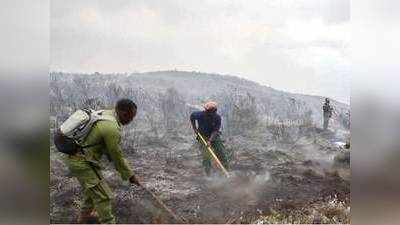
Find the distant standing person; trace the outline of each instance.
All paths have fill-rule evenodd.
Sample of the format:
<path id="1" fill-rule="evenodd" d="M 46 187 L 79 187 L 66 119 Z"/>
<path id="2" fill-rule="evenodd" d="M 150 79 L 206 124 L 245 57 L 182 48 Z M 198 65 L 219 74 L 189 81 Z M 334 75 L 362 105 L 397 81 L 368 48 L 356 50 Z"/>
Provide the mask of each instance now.
<path id="1" fill-rule="evenodd" d="M 122 99 L 117 102 L 114 110 L 107 110 L 99 111 L 99 116 L 106 119 L 97 121 L 92 127 L 90 131 L 83 141 L 82 146 L 91 146 L 70 155 L 66 158 L 66 163 L 70 171 L 72 176 L 76 177 L 83 189 L 83 200 L 80 214 L 77 223 L 86 223 L 93 218 L 94 212 L 97 213 L 99 222 L 103 224 L 117 223 L 112 212 L 111 199 L 112 201 L 112 192 L 101 172 L 101 158 L 105 155 L 113 163 L 123 180 L 129 180 L 132 184 L 140 185 L 136 177 L 131 170 L 123 156 L 123 153 L 120 146 L 121 136 L 121 126 L 128 125 L 136 115 L 137 107 L 135 103 L 128 99 Z"/>
<path id="2" fill-rule="evenodd" d="M 323 129 L 326 130 L 327 130 L 329 125 L 329 121 L 332 116 L 333 111 L 333 107 L 330 105 L 330 101 L 327 97 L 323 106 Z"/>
<path id="3" fill-rule="evenodd" d="M 229 170 L 229 165 L 227 156 L 225 150 L 225 148 L 220 137 L 221 120 L 221 116 L 217 112 L 217 102 L 209 101 L 204 106 L 204 111 L 197 111 L 192 113 L 190 117 L 191 124 L 193 129 L 196 134 L 199 133 L 206 139 L 208 145 L 212 147 L 216 155 L 226 169 Z M 211 164 L 212 158 L 211 154 L 207 151 L 205 146 L 199 143 L 201 151 L 202 151 L 203 159 L 202 163 L 206 173 L 209 177 L 211 170 Z M 197 120 L 197 126 L 195 125 Z"/>

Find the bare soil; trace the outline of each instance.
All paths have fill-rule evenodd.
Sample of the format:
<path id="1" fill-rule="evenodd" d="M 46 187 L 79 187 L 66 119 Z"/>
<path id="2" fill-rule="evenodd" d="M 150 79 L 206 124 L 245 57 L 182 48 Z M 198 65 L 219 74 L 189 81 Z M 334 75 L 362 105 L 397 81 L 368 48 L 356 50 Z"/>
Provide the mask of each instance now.
<path id="1" fill-rule="evenodd" d="M 137 175 L 141 177 L 144 185 L 162 199 L 164 203 L 178 215 L 185 218 L 187 223 L 251 223 L 262 215 L 267 215 L 273 210 L 283 212 L 301 209 L 308 205 L 325 201 L 334 195 L 341 201 L 349 203 L 350 195 L 350 168 L 345 166 L 339 167 L 333 165 L 333 157 L 343 150 L 332 148 L 328 151 L 319 144 L 310 144 L 308 139 L 297 143 L 294 148 L 289 145 L 280 150 L 247 150 L 242 148 L 235 151 L 235 155 L 232 165 L 230 178 L 226 178 L 214 167 L 214 172 L 211 177 L 206 177 L 201 166 L 201 158 L 199 152 L 190 141 L 185 144 L 176 145 L 180 148 L 161 146 L 155 149 L 151 147 L 144 148 L 129 155 L 127 160 L 130 161 Z M 119 223 L 178 223 L 163 210 L 159 206 L 143 188 L 128 185 L 120 180 L 118 175 L 109 164 L 109 169 L 104 171 L 105 177 L 115 193 L 114 210 Z M 50 195 L 51 201 L 50 214 L 52 223 L 73 223 L 79 211 L 80 186 L 72 177 L 66 177 L 67 171 L 60 171 L 63 165 L 60 160 L 53 159 L 52 163 Z M 307 157 L 307 149 L 314 149 L 313 157 Z"/>

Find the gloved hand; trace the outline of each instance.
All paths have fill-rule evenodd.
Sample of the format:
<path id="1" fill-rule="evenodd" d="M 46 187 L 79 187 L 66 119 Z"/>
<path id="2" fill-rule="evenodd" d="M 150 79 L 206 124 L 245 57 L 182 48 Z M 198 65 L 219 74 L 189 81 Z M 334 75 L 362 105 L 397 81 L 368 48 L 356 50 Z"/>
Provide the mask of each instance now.
<path id="1" fill-rule="evenodd" d="M 133 175 L 129 178 L 129 182 L 138 186 L 141 186 L 139 179 L 134 175 Z"/>

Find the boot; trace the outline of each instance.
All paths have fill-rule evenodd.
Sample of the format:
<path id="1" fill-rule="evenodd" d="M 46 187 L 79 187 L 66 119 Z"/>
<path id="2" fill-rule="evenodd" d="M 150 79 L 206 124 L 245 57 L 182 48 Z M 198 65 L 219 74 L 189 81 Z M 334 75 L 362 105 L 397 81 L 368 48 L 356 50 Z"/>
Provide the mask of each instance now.
<path id="1" fill-rule="evenodd" d="M 91 211 L 85 211 L 81 212 L 78 218 L 77 223 L 80 224 L 94 224 L 98 223 L 98 219 L 93 210 L 89 210 Z"/>

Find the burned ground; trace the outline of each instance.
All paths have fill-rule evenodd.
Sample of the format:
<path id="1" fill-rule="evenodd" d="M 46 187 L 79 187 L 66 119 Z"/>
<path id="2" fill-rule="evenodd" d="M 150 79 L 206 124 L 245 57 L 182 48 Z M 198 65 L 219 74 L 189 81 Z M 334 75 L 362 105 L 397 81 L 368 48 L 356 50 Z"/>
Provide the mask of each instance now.
<path id="1" fill-rule="evenodd" d="M 242 148 L 238 149 L 226 142 L 227 148 L 235 148 L 235 155 L 232 164 L 231 178 L 226 178 L 216 170 L 212 177 L 205 177 L 201 165 L 201 156 L 193 141 L 189 139 L 186 143 L 162 147 L 154 149 L 149 146 L 131 154 L 127 158 L 135 169 L 136 174 L 141 177 L 146 187 L 155 193 L 175 212 L 186 219 L 190 223 L 251 223 L 263 216 L 278 212 L 284 214 L 299 210 L 303 210 L 309 206 L 327 202 L 332 198 L 349 205 L 350 192 L 349 167 L 345 166 L 339 167 L 334 163 L 333 159 L 347 150 L 330 146 L 323 146 L 308 138 L 303 138 L 290 152 L 284 149 L 292 149 L 291 145 L 280 145 L 281 149 L 255 151 Z M 104 173 L 107 180 L 115 193 L 114 208 L 119 223 L 172 223 L 176 222 L 155 203 L 151 197 L 140 187 L 130 186 L 120 180 L 113 167 L 110 164 Z M 61 161 L 55 157 L 52 161 L 51 182 L 51 223 L 69 223 L 73 222 L 79 211 L 80 186 L 73 178 L 69 177 Z M 314 158 L 308 158 L 303 149 L 314 150 Z M 327 211 L 328 217 L 336 211 Z"/>

